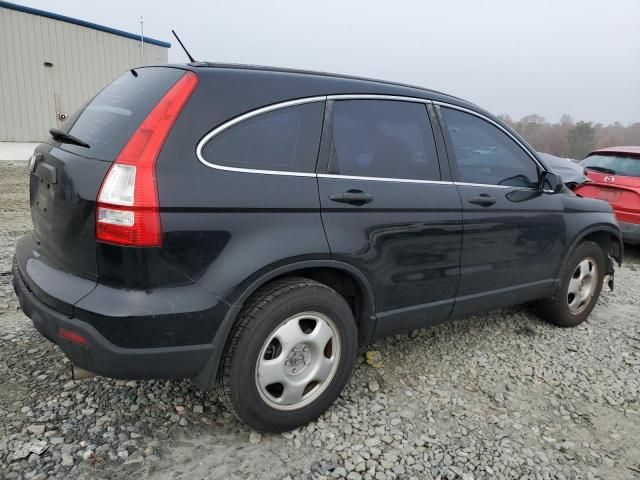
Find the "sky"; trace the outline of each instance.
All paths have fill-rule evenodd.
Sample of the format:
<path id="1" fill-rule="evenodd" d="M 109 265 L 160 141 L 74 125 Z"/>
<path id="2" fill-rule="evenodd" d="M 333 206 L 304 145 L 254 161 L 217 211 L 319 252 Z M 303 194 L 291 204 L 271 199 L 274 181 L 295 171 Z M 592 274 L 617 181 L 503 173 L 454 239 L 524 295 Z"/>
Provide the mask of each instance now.
<path id="1" fill-rule="evenodd" d="M 357 75 L 413 84 L 458 96 L 475 103 L 496 114 L 509 114 L 514 120 L 535 112 L 553 123 L 565 112 L 575 119 L 607 124 L 619 121 L 625 125 L 640 121 L 640 0 L 323 0 L 314 2 L 301 0 L 183 0 L 169 3 L 156 0 L 111 0 L 107 2 L 80 0 L 12 0 L 17 3 L 136 33 L 140 31 L 140 17 L 144 17 L 144 32 L 146 36 L 171 42 L 169 62 L 182 63 L 188 60 L 170 33 L 173 27 L 197 60 L 280 66 Z"/>

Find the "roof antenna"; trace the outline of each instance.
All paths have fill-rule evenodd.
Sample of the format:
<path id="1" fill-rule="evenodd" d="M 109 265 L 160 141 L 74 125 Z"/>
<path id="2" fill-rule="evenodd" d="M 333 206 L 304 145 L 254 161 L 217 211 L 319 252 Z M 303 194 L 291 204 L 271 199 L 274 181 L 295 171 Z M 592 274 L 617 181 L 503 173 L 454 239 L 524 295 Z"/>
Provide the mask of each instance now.
<path id="1" fill-rule="evenodd" d="M 196 61 L 191 55 L 182 42 L 176 33 L 175 30 L 171 30 L 173 34 L 179 43 L 189 59 L 191 63 L 195 63 Z"/>
<path id="2" fill-rule="evenodd" d="M 141 55 L 141 63 L 144 63 L 144 34 L 143 25 L 144 23 L 142 15 L 140 18 L 141 33 L 140 34 L 140 45 L 141 51 L 140 49 Z"/>

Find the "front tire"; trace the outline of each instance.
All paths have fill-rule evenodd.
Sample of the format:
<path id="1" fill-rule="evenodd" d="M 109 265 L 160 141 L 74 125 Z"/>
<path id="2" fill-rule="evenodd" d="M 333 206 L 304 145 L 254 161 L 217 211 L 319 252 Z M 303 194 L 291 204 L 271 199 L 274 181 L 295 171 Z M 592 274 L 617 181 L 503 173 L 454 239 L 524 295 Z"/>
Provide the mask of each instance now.
<path id="1" fill-rule="evenodd" d="M 357 329 L 351 310 L 342 296 L 323 284 L 305 278 L 288 278 L 275 281 L 259 290 L 247 303 L 241 312 L 233 329 L 225 351 L 218 380 L 219 393 L 226 406 L 240 419 L 256 430 L 270 432 L 279 432 L 294 429 L 318 417 L 335 401 L 350 377 L 357 351 Z"/>
<path id="2" fill-rule="evenodd" d="M 539 313 L 542 318 L 560 327 L 574 327 L 584 322 L 591 313 L 596 304 L 602 289 L 605 274 L 606 264 L 605 254 L 599 245 L 590 241 L 586 241 L 579 244 L 571 254 L 560 275 L 561 283 L 559 288 L 553 297 L 539 301 L 537 307 Z"/>

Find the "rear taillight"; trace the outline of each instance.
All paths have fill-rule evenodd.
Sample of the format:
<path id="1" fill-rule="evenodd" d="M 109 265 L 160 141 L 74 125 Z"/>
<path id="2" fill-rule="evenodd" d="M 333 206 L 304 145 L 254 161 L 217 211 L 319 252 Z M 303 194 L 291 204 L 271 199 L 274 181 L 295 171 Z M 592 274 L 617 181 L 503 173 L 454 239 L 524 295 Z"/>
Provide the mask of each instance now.
<path id="1" fill-rule="evenodd" d="M 198 77 L 194 72 L 186 72 L 164 96 L 136 130 L 111 167 L 103 182 L 97 199 L 96 222 L 96 237 L 98 241 L 119 245 L 140 246 L 160 246 L 162 241 L 155 167 L 158 156 L 168 134 L 183 107 L 197 85 Z"/>

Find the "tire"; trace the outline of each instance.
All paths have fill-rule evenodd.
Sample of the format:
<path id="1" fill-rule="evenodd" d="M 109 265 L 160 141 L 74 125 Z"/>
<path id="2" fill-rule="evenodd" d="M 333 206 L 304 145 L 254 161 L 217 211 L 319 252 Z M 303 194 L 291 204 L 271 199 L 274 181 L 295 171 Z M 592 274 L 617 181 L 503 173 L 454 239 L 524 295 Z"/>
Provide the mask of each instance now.
<path id="1" fill-rule="evenodd" d="M 579 244 L 571 254 L 560 274 L 560 286 L 553 297 L 537 302 L 537 311 L 543 319 L 557 326 L 565 328 L 574 327 L 582 323 L 588 318 L 597 302 L 603 286 L 606 266 L 605 254 L 599 245 L 590 241 L 586 241 Z M 582 285 L 581 289 L 576 290 L 578 285 Z M 586 275 L 583 280 L 579 277 Z"/>
<path id="2" fill-rule="evenodd" d="M 351 375 L 358 346 L 357 328 L 351 309 L 343 297 L 329 287 L 315 281 L 303 278 L 288 278 L 275 281 L 262 288 L 251 297 L 241 311 L 227 343 L 218 377 L 218 392 L 225 405 L 241 420 L 258 431 L 271 432 L 287 431 L 305 424 L 321 415 L 338 397 Z"/>

